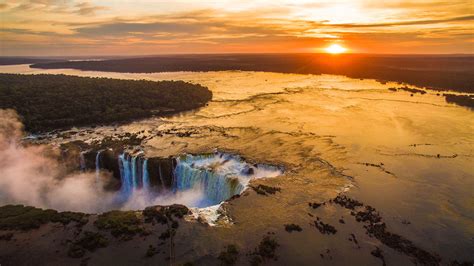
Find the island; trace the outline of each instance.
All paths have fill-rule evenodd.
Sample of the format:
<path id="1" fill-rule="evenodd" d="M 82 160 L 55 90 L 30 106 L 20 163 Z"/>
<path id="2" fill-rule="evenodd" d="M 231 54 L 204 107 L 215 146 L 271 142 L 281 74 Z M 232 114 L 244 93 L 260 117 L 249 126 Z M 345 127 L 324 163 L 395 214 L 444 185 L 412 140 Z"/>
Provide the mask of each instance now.
<path id="1" fill-rule="evenodd" d="M 0 74 L 0 109 L 15 109 L 21 117 L 27 131 L 32 132 L 40 132 L 71 127 L 130 121 L 134 119 L 149 117 L 155 115 L 165 115 L 198 108 L 203 106 L 212 99 L 212 92 L 203 86 L 180 81 L 167 81 L 127 80 L 104 78 L 80 77 L 65 75 L 56 75 L 46 74 L 36 75 Z"/>

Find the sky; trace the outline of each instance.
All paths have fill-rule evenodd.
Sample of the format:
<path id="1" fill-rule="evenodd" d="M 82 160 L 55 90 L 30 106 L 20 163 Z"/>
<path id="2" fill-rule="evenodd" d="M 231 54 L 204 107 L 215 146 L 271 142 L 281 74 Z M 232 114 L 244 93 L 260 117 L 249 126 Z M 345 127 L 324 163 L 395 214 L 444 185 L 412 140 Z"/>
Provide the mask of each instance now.
<path id="1" fill-rule="evenodd" d="M 174 1 L 128 0 L 0 0 L 0 56 L 9 56 L 139 55 L 203 53 L 311 53 L 325 52 L 324 48 L 334 44 L 342 45 L 351 53 L 404 54 L 431 54 L 474 53 L 474 0 L 418 0 L 414 1 L 398 0 L 330 0 L 316 1 L 278 0 L 202 1 L 180 0 Z"/>

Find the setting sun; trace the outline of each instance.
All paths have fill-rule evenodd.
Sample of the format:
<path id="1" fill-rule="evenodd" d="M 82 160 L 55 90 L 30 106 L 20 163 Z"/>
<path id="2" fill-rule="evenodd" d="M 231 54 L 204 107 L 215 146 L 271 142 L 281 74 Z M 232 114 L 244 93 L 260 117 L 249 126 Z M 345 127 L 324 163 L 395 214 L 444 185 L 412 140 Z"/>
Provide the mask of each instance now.
<path id="1" fill-rule="evenodd" d="M 325 48 L 325 51 L 328 53 L 334 54 L 338 54 L 346 52 L 347 50 L 346 48 L 338 44 L 333 44 L 328 47 Z"/>

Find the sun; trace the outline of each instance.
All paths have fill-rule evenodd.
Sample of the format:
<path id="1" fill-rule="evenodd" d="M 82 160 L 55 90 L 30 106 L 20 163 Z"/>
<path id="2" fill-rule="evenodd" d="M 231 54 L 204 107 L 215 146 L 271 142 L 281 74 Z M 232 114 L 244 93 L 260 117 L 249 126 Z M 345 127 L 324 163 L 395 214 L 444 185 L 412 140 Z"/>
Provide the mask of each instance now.
<path id="1" fill-rule="evenodd" d="M 334 54 L 339 54 L 343 53 L 347 51 L 347 48 L 344 47 L 338 44 L 333 44 L 325 48 L 325 50 L 327 53 Z"/>

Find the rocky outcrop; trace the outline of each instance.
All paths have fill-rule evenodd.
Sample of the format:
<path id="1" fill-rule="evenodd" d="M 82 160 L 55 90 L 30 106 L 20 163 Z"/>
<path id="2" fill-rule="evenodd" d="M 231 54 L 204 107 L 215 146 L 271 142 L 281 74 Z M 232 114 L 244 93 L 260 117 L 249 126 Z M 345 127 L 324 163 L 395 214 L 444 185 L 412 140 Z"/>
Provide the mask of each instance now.
<path id="1" fill-rule="evenodd" d="M 148 158 L 148 168 L 150 179 L 150 183 L 152 187 L 154 186 L 163 189 L 172 188 L 174 184 L 174 171 L 176 164 L 176 159 L 172 157 L 164 158 L 156 157 Z"/>

